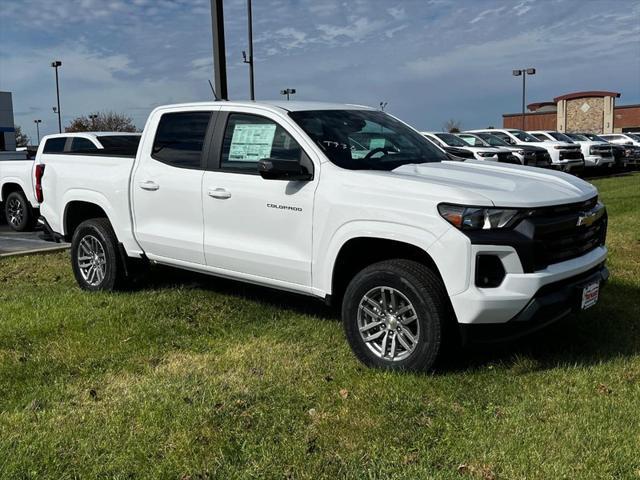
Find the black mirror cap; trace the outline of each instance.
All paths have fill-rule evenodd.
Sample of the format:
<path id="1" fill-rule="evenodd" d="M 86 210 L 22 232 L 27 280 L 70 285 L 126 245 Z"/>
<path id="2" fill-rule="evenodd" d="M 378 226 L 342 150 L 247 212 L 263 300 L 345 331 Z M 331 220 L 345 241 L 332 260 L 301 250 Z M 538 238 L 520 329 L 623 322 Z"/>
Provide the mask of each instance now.
<path id="1" fill-rule="evenodd" d="M 269 180 L 309 181 L 313 178 L 313 174 L 309 172 L 307 168 L 296 161 L 275 159 L 271 158 L 267 158 L 259 160 L 258 165 L 258 171 L 262 178 Z"/>

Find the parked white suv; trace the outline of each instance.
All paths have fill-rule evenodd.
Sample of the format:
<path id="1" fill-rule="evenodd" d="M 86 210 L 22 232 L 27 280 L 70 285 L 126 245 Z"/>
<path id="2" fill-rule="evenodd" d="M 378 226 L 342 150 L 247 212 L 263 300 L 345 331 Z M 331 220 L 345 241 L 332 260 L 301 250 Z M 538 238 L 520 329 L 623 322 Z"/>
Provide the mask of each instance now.
<path id="1" fill-rule="evenodd" d="M 461 162 L 451 161 L 413 128 L 381 111 L 360 106 L 304 102 L 223 102 L 160 106 L 150 114 L 136 156 L 125 157 L 43 154 L 44 174 L 37 183 L 43 190 L 42 221 L 54 237 L 71 240 L 71 264 L 79 287 L 90 291 L 122 288 L 135 262 L 152 262 L 286 290 L 340 304 L 345 334 L 356 356 L 368 365 L 394 369 L 430 369 L 452 332 L 500 338 L 539 329 L 573 311 L 592 307 L 607 276 L 605 240 L 607 217 L 594 186 L 571 175 L 542 169 L 472 160 Z"/>
<path id="2" fill-rule="evenodd" d="M 615 134 L 602 134 L 599 136 L 611 143 L 621 145 L 633 145 L 640 148 L 640 135 L 631 133 L 617 133 Z"/>
<path id="3" fill-rule="evenodd" d="M 453 133 L 437 132 L 420 132 L 426 137 L 443 147 L 453 147 L 462 149 L 471 152 L 477 160 L 493 161 L 507 163 L 520 164 L 519 160 L 508 149 L 500 147 L 493 147 L 485 145 L 477 146 L 473 146 L 463 140 Z"/>
<path id="4" fill-rule="evenodd" d="M 607 167 L 612 168 L 615 164 L 615 160 L 613 150 L 611 144 L 605 141 L 594 140 L 590 139 L 584 135 L 577 133 L 566 133 L 565 135 L 573 141 L 580 145 L 585 159 L 585 166 L 590 167 Z"/>
<path id="5" fill-rule="evenodd" d="M 106 132 L 81 132 L 50 135 L 42 139 L 38 153 L 34 159 L 28 159 L 25 155 L 24 159 L 7 161 L 0 161 L 0 200 L 7 223 L 14 231 L 26 231 L 35 226 L 39 208 L 38 193 L 35 189 L 35 167 L 40 161 L 41 153 L 80 153 L 89 154 L 99 151 L 114 155 L 126 153 L 135 153 L 140 139 L 140 133 Z"/>
<path id="6" fill-rule="evenodd" d="M 572 143 L 555 141 L 551 142 L 541 141 L 523 130 L 513 129 L 480 129 L 476 130 L 468 130 L 472 133 L 490 133 L 513 145 L 532 145 L 541 147 L 546 149 L 552 159 L 552 164 L 563 171 L 572 172 L 579 171 L 584 168 L 584 160 L 579 146 Z"/>
<path id="7" fill-rule="evenodd" d="M 521 145 L 515 146 L 508 143 L 493 135 L 482 133 L 476 133 L 462 132 L 464 133 L 455 134 L 471 146 L 478 147 L 485 146 L 503 148 L 508 150 L 517 159 L 519 163 L 523 165 L 547 168 L 551 166 L 551 160 L 549 155 L 545 149 L 538 147 L 526 145 Z"/>

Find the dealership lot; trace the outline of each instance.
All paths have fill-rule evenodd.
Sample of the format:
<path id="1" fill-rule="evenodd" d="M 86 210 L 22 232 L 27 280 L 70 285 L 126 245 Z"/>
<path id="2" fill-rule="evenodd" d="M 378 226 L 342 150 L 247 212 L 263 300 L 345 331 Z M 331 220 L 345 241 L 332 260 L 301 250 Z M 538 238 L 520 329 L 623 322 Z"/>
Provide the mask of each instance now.
<path id="1" fill-rule="evenodd" d="M 0 224 L 0 257 L 47 252 L 68 249 L 68 244 L 58 244 L 46 241 L 41 238 L 42 232 L 38 231 L 32 232 L 16 232 L 12 230 L 5 224 Z"/>

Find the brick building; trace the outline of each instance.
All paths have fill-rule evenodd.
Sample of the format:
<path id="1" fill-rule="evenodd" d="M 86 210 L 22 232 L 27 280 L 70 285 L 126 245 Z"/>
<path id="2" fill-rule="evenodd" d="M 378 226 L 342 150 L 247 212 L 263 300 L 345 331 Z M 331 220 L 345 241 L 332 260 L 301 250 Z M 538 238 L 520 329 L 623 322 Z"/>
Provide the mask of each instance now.
<path id="1" fill-rule="evenodd" d="M 586 91 L 570 93 L 554 98 L 552 102 L 542 102 L 529 104 L 526 108 L 530 111 L 525 113 L 525 130 L 556 130 L 562 132 L 577 132 L 582 131 L 596 133 L 615 133 L 633 131 L 640 131 L 640 104 L 632 105 L 616 105 L 616 99 L 620 97 L 620 93 L 605 91 Z M 522 128 L 522 114 L 503 114 L 503 128 Z"/>

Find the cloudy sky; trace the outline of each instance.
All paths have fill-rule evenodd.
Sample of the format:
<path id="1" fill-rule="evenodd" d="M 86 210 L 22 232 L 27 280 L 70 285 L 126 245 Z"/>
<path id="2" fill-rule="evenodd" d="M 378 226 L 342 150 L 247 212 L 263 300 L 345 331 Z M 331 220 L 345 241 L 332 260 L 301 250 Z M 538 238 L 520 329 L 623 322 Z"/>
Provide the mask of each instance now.
<path id="1" fill-rule="evenodd" d="M 258 99 L 275 99 L 284 86 L 298 89 L 297 99 L 349 102 L 377 106 L 381 100 L 388 102 L 387 110 L 420 128 L 440 130 L 447 119 L 461 120 L 463 128 L 501 125 L 501 114 L 520 110 L 521 82 L 510 74 L 513 68 L 536 66 L 538 74 L 528 80 L 527 103 L 546 100 L 571 91 L 601 89 L 622 92 L 619 104 L 640 103 L 640 0 L 253 0 L 256 89 Z M 0 90 L 12 91 L 16 122 L 35 137 L 33 119 L 41 117 L 44 134 L 56 130 L 54 73 L 50 61 L 61 59 L 61 99 L 64 124 L 76 116 L 105 109 L 129 114 L 141 128 L 150 110 L 160 104 L 211 99 L 207 78 L 212 78 L 210 0 L 0 0 Z M 242 50 L 246 50 L 246 0 L 225 0 L 228 71 L 231 99 L 248 98 L 248 67 L 242 63 Z"/>

